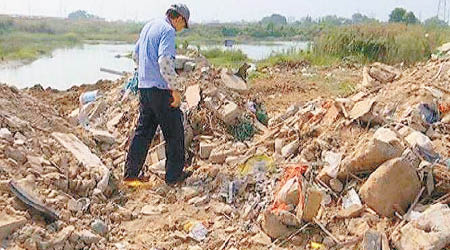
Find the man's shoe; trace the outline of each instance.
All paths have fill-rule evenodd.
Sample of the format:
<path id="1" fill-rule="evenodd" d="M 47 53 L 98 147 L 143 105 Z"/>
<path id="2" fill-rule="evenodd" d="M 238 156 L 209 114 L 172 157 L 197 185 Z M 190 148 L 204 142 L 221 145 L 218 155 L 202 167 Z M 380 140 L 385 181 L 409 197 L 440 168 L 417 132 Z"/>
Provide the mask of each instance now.
<path id="1" fill-rule="evenodd" d="M 191 171 L 183 171 L 181 175 L 174 181 L 167 181 L 166 179 L 166 184 L 170 186 L 173 186 L 177 184 L 182 183 L 194 173 Z"/>
<path id="2" fill-rule="evenodd" d="M 128 187 L 130 188 L 134 188 L 145 187 L 150 185 L 149 181 L 150 179 L 149 177 L 141 176 L 143 177 L 138 177 L 124 178 L 123 180 L 123 184 Z"/>

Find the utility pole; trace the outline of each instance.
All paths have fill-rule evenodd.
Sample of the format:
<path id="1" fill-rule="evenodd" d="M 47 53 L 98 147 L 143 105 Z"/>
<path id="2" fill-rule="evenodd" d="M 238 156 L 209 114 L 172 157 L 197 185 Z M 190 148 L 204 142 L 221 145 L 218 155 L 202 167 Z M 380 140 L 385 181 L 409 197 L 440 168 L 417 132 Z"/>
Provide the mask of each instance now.
<path id="1" fill-rule="evenodd" d="M 449 21 L 450 14 L 447 6 L 447 0 L 439 0 L 438 5 L 437 13 L 436 17 L 448 23 Z"/>

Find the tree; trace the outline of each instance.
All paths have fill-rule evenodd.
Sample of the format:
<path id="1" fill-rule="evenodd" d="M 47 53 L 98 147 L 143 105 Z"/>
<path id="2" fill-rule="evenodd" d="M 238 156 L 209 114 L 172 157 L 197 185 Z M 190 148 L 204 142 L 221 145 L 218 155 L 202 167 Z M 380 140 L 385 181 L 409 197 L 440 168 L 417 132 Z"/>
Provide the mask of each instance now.
<path id="1" fill-rule="evenodd" d="M 405 19 L 404 19 L 407 12 L 406 9 L 400 8 L 395 8 L 391 13 L 389 16 L 389 22 L 404 22 Z"/>
<path id="2" fill-rule="evenodd" d="M 377 22 L 377 20 L 373 18 L 369 18 L 369 17 L 360 13 L 356 13 L 352 15 L 352 23 L 355 24 L 359 24 L 370 23 Z"/>
<path id="3" fill-rule="evenodd" d="M 419 22 L 414 13 L 411 11 L 408 12 L 406 9 L 400 8 L 395 8 L 391 13 L 389 16 L 389 22 L 403 23 L 410 24 L 415 24 Z"/>
<path id="4" fill-rule="evenodd" d="M 73 12 L 68 15 L 68 18 L 72 20 L 89 19 L 94 19 L 103 20 L 103 19 L 97 16 L 91 14 L 83 10 L 78 10 Z"/>
<path id="5" fill-rule="evenodd" d="M 419 21 L 416 17 L 414 13 L 410 11 L 411 12 L 407 12 L 404 18 L 404 22 L 408 24 L 415 24 L 419 22 Z"/>
<path id="6" fill-rule="evenodd" d="M 431 18 L 430 18 L 424 21 L 424 25 L 426 26 L 433 27 L 446 27 L 449 25 L 446 22 L 440 19 L 436 16 Z"/>
<path id="7" fill-rule="evenodd" d="M 265 24 L 270 23 L 272 23 L 276 25 L 279 24 L 279 25 L 283 25 L 287 24 L 287 20 L 286 17 L 283 16 L 278 14 L 274 14 L 268 17 L 264 17 L 261 21 L 261 23 Z"/>

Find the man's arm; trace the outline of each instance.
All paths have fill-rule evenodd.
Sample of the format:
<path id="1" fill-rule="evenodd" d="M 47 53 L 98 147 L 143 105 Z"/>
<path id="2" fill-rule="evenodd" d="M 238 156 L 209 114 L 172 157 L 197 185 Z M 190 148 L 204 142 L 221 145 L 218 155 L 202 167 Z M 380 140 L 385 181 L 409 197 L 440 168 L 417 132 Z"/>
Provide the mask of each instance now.
<path id="1" fill-rule="evenodd" d="M 174 90 L 180 91 L 181 93 L 184 89 L 183 85 L 179 79 L 177 74 L 175 70 L 175 59 L 168 56 L 161 56 L 158 61 L 160 68 L 160 72 L 166 82 L 167 82 L 169 89 Z"/>
<path id="2" fill-rule="evenodd" d="M 161 36 L 158 52 L 158 61 L 160 68 L 160 72 L 163 78 L 167 82 L 169 90 L 183 91 L 183 84 L 179 80 L 178 76 L 175 70 L 175 56 L 176 52 L 175 47 L 175 30 L 171 30 L 164 32 Z"/>
<path id="3" fill-rule="evenodd" d="M 139 49 L 140 37 L 136 43 L 134 53 L 132 56 L 132 57 L 136 64 L 139 64 Z"/>

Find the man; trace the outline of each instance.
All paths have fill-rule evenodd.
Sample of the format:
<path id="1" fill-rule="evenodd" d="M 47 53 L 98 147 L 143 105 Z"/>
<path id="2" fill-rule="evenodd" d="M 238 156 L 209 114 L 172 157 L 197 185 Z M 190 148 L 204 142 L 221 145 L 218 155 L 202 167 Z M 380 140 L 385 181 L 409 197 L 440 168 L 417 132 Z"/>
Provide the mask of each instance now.
<path id="1" fill-rule="evenodd" d="M 182 182 L 190 175 L 183 170 L 185 160 L 184 149 L 184 133 L 182 112 L 179 108 L 181 101 L 181 94 L 184 86 L 179 82 L 175 70 L 175 31 L 179 32 L 188 27 L 190 12 L 185 4 L 174 4 L 167 10 L 165 18 L 158 19 L 151 21 L 145 25 L 136 44 L 135 54 L 138 67 L 140 100 L 139 119 L 128 152 L 124 173 L 124 184 L 128 186 L 139 186 L 148 181 L 141 172 L 144 163 L 152 140 L 159 124 L 166 141 L 166 168 L 165 180 L 168 185 L 172 185 Z"/>

